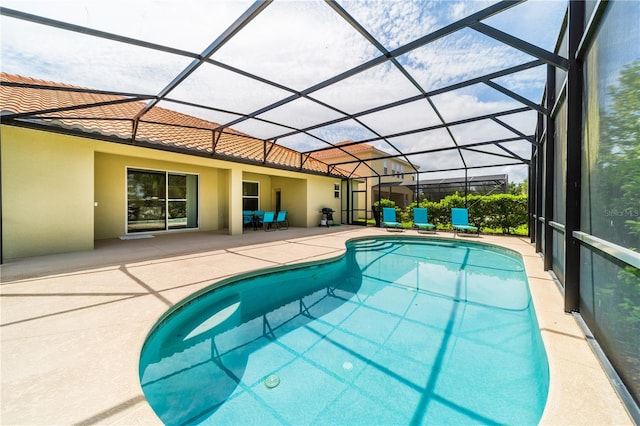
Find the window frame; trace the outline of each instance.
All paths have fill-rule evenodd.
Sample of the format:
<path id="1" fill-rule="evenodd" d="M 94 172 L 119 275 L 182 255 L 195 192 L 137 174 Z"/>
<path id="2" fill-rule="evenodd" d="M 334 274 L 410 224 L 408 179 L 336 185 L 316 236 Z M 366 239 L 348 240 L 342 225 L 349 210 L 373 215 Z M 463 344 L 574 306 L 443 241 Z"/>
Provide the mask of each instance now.
<path id="1" fill-rule="evenodd" d="M 201 203 L 200 190 L 200 174 L 191 172 L 163 169 L 150 168 L 131 166 L 125 166 L 125 176 L 124 183 L 125 187 L 124 194 L 124 225 L 125 235 L 138 235 L 173 232 L 177 232 L 187 230 L 199 230 L 201 221 L 200 208 Z M 129 225 L 129 172 L 136 172 L 160 174 L 164 173 L 165 178 L 164 199 L 164 229 L 151 230 L 131 231 Z M 195 201 L 196 215 L 195 219 L 196 225 L 192 227 L 171 227 L 169 223 L 169 202 L 178 199 L 169 197 L 169 175 L 180 176 L 195 176 L 196 181 L 195 194 Z"/>
<path id="2" fill-rule="evenodd" d="M 252 210 L 250 211 L 260 210 L 261 203 L 260 198 L 260 192 L 261 190 L 259 181 L 247 180 L 243 180 L 242 183 L 243 188 L 242 189 L 242 203 L 243 211 L 246 210 Z M 254 195 L 245 195 L 244 187 L 245 183 L 257 184 L 257 193 L 254 197 Z M 245 199 L 253 199 L 257 200 L 257 208 L 255 209 L 245 209 Z"/>

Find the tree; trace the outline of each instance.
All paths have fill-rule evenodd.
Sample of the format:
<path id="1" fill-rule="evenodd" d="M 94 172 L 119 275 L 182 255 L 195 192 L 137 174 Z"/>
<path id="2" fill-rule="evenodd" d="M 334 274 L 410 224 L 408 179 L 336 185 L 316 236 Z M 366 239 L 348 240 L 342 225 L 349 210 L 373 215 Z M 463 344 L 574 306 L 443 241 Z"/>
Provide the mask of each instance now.
<path id="1" fill-rule="evenodd" d="M 640 250 L 640 59 L 622 68 L 617 85 L 608 87 L 608 97 L 599 110 L 606 108 L 606 114 L 602 115 L 596 164 L 590 172 L 592 184 L 591 195 L 592 204 L 590 213 L 592 222 L 591 233 L 633 250 Z M 630 265 L 619 265 L 608 261 L 604 266 L 593 270 L 596 299 L 593 306 L 599 327 L 606 339 L 612 342 L 618 361 L 628 365 L 624 370 L 632 371 L 627 378 L 630 389 L 640 390 L 640 379 L 632 372 L 640 369 L 637 344 L 640 333 L 640 269 Z"/>
<path id="2" fill-rule="evenodd" d="M 634 249 L 640 248 L 640 180 L 640 59 L 622 68 L 618 84 L 608 87 L 608 93 L 611 99 L 607 112 L 602 118 L 598 162 L 596 167 L 592 172 L 592 180 L 596 186 L 595 190 L 596 201 L 601 204 L 595 208 L 603 211 L 592 211 L 593 225 L 592 232 L 620 245 Z"/>
<path id="3" fill-rule="evenodd" d="M 527 195 L 528 193 L 528 179 L 526 179 L 522 182 L 518 183 L 510 182 L 508 186 L 508 193 L 514 195 Z"/>

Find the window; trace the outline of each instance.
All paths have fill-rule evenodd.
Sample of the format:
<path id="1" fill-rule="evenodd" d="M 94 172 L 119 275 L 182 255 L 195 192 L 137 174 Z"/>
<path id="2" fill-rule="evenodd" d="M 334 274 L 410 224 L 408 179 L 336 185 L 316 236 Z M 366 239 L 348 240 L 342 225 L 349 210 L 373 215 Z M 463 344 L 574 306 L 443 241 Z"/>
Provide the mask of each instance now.
<path id="1" fill-rule="evenodd" d="M 338 183 L 334 183 L 334 198 L 340 198 L 340 184 Z"/>
<path id="2" fill-rule="evenodd" d="M 170 229 L 193 228 L 198 228 L 198 179 L 197 175 L 173 173 L 162 171 L 127 169 L 127 233 L 158 231 L 165 231 Z"/>
<path id="3" fill-rule="evenodd" d="M 386 175 L 387 175 L 388 171 L 388 165 L 387 160 L 383 160 L 383 174 Z"/>
<path id="4" fill-rule="evenodd" d="M 259 182 L 243 181 L 243 210 L 248 210 L 252 211 L 259 210 Z"/>

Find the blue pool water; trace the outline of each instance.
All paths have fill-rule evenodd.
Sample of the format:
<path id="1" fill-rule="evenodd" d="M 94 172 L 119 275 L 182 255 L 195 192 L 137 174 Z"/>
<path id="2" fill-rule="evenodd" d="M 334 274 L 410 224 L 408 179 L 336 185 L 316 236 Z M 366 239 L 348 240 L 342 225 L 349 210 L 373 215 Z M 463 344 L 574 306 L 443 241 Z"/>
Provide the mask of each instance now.
<path id="1" fill-rule="evenodd" d="M 368 425 L 443 424 L 537 424 L 543 412 L 548 390 L 548 364 L 532 305 L 521 257 L 506 250 L 478 243 L 403 237 L 352 240 L 344 256 L 331 262 L 269 271 L 227 281 L 192 297 L 167 313 L 150 333 L 141 353 L 140 378 L 146 399 L 163 422 L 171 425 L 194 424 L 316 424 Z"/>

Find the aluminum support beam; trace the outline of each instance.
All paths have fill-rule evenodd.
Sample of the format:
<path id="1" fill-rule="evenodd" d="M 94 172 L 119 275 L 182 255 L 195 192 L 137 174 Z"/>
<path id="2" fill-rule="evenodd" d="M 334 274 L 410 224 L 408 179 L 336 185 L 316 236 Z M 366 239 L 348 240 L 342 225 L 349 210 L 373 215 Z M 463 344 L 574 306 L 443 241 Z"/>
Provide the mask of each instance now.
<path id="1" fill-rule="evenodd" d="M 115 34 L 97 30 L 77 25 L 38 16 L 3 7 L 0 7 L 0 15 L 14 18 L 47 26 L 100 38 L 114 41 L 145 48 L 160 51 L 171 54 L 193 58 L 198 58 L 198 54 L 157 44 L 143 41 Z"/>
<path id="2" fill-rule="evenodd" d="M 379 137 L 363 139 L 356 142 L 341 145 L 342 147 L 378 141 L 384 138 L 391 138 L 440 129 L 445 127 L 445 123 L 406 131 L 404 131 Z M 492 119 L 496 117 L 530 111 L 529 107 L 523 107 L 514 109 L 465 119 L 454 121 L 446 124 L 446 125 L 451 126 L 470 123 L 488 119 Z M 532 144 L 536 143 L 533 137 L 520 134 L 519 139 L 526 140 Z M 325 151 L 332 148 L 322 148 L 315 150 L 307 151 L 308 153 Z"/>
<path id="3" fill-rule="evenodd" d="M 479 22 L 469 26 L 472 28 L 481 33 L 513 47 L 537 58 L 551 65 L 567 70 L 569 63 L 567 59 L 538 47 L 494 28 L 485 24 Z"/>
<path id="4" fill-rule="evenodd" d="M 349 119 L 371 114 L 407 104 L 413 102 L 423 100 L 425 96 L 421 94 L 383 105 L 353 114 L 349 116 L 342 117 L 307 127 L 298 131 L 291 132 L 274 136 L 280 138 L 294 135 L 298 133 L 308 131 L 349 120 Z M 488 79 L 498 78 L 507 75 L 533 68 L 542 65 L 542 61 L 537 60 L 517 66 L 509 68 L 495 73 L 488 74 L 484 76 L 431 91 L 426 93 L 426 96 L 434 96 L 484 82 Z"/>
<path id="5" fill-rule="evenodd" d="M 486 151 L 480 149 L 470 148 L 463 146 L 459 147 L 460 150 L 473 152 L 485 155 L 488 155 L 520 161 L 524 164 L 528 164 L 529 160 L 525 159 L 510 151 L 498 144 L 493 144 L 502 149 L 510 155 L 492 152 Z"/>
<path id="6" fill-rule="evenodd" d="M 1 115 L 3 121 L 37 116 L 45 114 L 52 114 L 60 112 L 72 111 L 76 110 L 93 108 L 140 101 L 140 99 L 135 98 L 133 99 L 118 99 L 107 101 L 76 105 L 32 111 L 21 113 L 10 113 Z M 54 118 L 52 117 L 41 117 L 44 118 Z"/>
<path id="7" fill-rule="evenodd" d="M 523 138 L 524 139 L 529 140 L 532 144 L 535 143 L 535 139 L 526 135 L 512 126 L 500 120 L 494 116 L 494 117 L 490 118 L 496 123 L 509 130 L 515 134 Z"/>
<path id="8" fill-rule="evenodd" d="M 495 145 L 501 142 L 506 142 L 513 141 L 522 140 L 522 138 L 510 138 L 494 141 L 490 141 L 478 142 L 464 145 L 462 148 L 467 149 L 473 148 L 481 146 L 491 145 Z M 438 152 L 448 151 L 458 149 L 458 147 L 454 146 L 447 147 L 437 148 L 411 152 L 406 154 L 411 156 L 414 155 L 428 154 Z M 354 161 L 346 161 L 335 163 L 331 163 L 337 166 L 361 162 L 364 160 L 356 160 Z M 375 160 L 390 159 L 398 157 L 398 155 L 393 155 L 388 155 L 376 157 L 375 156 Z M 485 152 L 483 153 L 489 154 L 489 152 Z"/>
<path id="9" fill-rule="evenodd" d="M 564 308 L 565 312 L 574 312 L 580 310 L 580 244 L 578 239 L 574 237 L 574 232 L 580 231 L 581 211 L 581 174 L 582 152 L 582 108 L 583 86 L 583 68 L 582 61 L 578 56 L 578 51 L 584 32 L 585 5 L 583 1 L 571 0 L 569 4 L 569 52 L 570 64 L 567 79 L 568 83 L 567 92 L 567 136 L 566 159 L 566 186 L 565 253 L 565 299 Z"/>
<path id="10" fill-rule="evenodd" d="M 490 81 L 485 81 L 485 84 L 502 93 L 521 103 L 522 103 L 539 112 L 544 113 L 547 111 L 541 106 L 518 94 L 494 82 Z"/>
<path id="11" fill-rule="evenodd" d="M 535 247 L 536 253 L 542 252 L 542 232 L 543 228 L 539 219 L 543 214 L 542 206 L 543 186 L 543 156 L 542 141 L 548 133 L 548 128 L 545 133 L 544 126 L 544 114 L 538 114 L 538 136 L 537 140 L 541 143 L 536 147 L 532 146 L 532 150 L 535 150 L 536 167 L 534 173 L 535 178 L 529 186 L 531 188 L 534 184 L 535 198 L 535 215 L 533 229 L 535 229 Z"/>
<path id="12" fill-rule="evenodd" d="M 490 17 L 516 5 L 525 0 L 504 0 L 480 11 L 470 15 L 462 19 L 395 49 L 386 55 L 382 55 L 326 80 L 293 95 L 253 112 L 244 117 L 239 118 L 225 124 L 220 127 L 229 127 L 283 105 L 292 101 L 339 82 L 386 62 L 390 59 L 403 55 L 411 51 L 458 31 L 482 20 Z"/>
<path id="13" fill-rule="evenodd" d="M 533 163 L 530 163 L 528 169 L 528 176 L 527 201 L 528 223 L 528 234 L 530 238 L 530 243 L 534 244 L 536 240 L 535 223 L 535 205 L 534 190 L 536 183 L 536 178 L 535 174 L 537 165 L 536 166 L 534 154 L 532 157 Z M 534 150 L 532 146 L 532 154 Z"/>
<path id="14" fill-rule="evenodd" d="M 545 221 L 543 231 L 545 236 L 544 241 L 544 270 L 548 270 L 552 269 L 553 259 L 553 229 L 549 223 L 554 220 L 554 190 L 555 168 L 555 127 L 554 116 L 551 111 L 555 101 L 556 84 L 555 69 L 552 65 L 547 66 L 547 109 L 549 112 L 547 115 L 547 121 L 546 142 L 544 146 L 545 153 L 544 157 L 545 175 L 544 200 L 544 214 Z"/>
<path id="15" fill-rule="evenodd" d="M 208 59 L 261 12 L 270 4 L 272 0 L 266 0 L 264 1 L 256 1 L 232 24 L 212 43 L 208 46 L 198 58 L 193 61 L 181 72 L 160 92 L 155 100 L 146 105 L 136 116 L 133 120 L 138 120 L 156 105 Z"/>
<path id="16" fill-rule="evenodd" d="M 352 26 L 352 27 L 362 35 L 372 44 L 386 57 L 390 57 L 390 52 L 356 20 L 334 1 L 326 0 L 327 4 Z M 393 64 L 418 91 L 423 94 L 443 124 L 445 121 L 437 108 L 426 94 L 422 87 L 406 70 L 399 62 L 396 57 L 391 57 L 390 60 Z M 415 172 L 419 169 L 407 157 L 403 155 L 403 159 L 412 167 Z M 354 116 L 347 114 L 353 119 L 364 127 L 378 135 L 375 131 L 362 123 Z M 404 154 L 392 143 L 385 139 L 385 142 L 392 148 L 400 154 Z M 456 146 L 457 142 L 447 127 L 447 131 Z"/>

